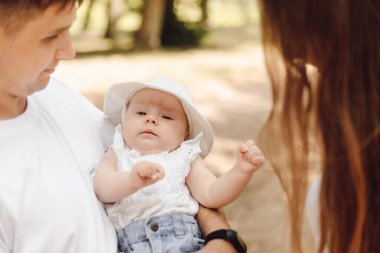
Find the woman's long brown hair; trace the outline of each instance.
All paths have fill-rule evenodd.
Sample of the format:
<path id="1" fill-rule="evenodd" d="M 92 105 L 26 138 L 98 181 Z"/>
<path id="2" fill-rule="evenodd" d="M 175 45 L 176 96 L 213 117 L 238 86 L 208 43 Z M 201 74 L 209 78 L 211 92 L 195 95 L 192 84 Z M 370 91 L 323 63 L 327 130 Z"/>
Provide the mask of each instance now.
<path id="1" fill-rule="evenodd" d="M 322 175 L 320 199 L 320 238 L 319 253 L 326 249 L 331 253 L 371 253 L 380 252 L 380 0 L 260 0 L 263 42 L 267 68 L 272 85 L 273 95 L 273 109 L 261 134 L 261 142 L 265 151 L 277 173 L 288 197 L 292 224 L 292 252 L 302 252 L 301 242 L 303 210 L 307 184 L 308 171 L 315 142 L 323 158 L 320 164 Z M 313 81 L 308 74 L 306 62 L 316 66 L 318 70 L 318 77 Z"/>

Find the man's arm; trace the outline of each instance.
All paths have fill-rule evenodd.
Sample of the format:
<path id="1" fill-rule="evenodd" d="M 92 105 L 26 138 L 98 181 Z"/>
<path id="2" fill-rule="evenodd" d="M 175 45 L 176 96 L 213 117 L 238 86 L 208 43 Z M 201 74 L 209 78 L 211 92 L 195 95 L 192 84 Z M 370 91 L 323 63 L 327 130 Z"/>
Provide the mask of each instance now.
<path id="1" fill-rule="evenodd" d="M 219 229 L 230 229 L 230 225 L 228 223 L 224 214 L 221 210 L 215 210 L 206 208 L 200 205 L 197 217 L 198 222 L 202 231 L 203 236 L 206 237 L 210 233 Z M 211 240 L 202 250 L 198 251 L 200 253 L 216 253 L 214 252 L 223 253 L 236 253 L 236 251 L 232 245 L 232 244 L 222 239 Z"/>

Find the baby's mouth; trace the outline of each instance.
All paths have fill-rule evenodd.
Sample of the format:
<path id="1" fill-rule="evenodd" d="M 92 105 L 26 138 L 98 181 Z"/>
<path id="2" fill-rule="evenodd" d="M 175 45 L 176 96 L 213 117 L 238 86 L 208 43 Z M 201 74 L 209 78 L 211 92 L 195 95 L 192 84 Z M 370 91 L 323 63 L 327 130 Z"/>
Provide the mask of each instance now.
<path id="1" fill-rule="evenodd" d="M 150 135 L 157 136 L 157 134 L 156 134 L 151 130 L 146 130 L 144 131 L 140 134 L 146 135 Z"/>

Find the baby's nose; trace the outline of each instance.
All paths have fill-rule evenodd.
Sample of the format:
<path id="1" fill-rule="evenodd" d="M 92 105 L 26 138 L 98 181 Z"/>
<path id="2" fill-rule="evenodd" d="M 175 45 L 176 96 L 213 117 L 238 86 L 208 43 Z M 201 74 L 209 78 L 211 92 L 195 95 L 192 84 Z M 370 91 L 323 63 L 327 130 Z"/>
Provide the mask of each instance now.
<path id="1" fill-rule="evenodd" d="M 155 116 L 151 114 L 147 116 L 146 119 L 146 123 L 151 123 L 155 125 L 157 124 L 157 120 Z"/>

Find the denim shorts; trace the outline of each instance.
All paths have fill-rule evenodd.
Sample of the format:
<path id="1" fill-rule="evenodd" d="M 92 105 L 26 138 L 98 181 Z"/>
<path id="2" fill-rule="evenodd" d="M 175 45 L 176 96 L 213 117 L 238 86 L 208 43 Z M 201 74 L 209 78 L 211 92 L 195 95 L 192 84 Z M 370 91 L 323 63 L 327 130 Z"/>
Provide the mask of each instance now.
<path id="1" fill-rule="evenodd" d="M 170 215 L 152 217 L 147 219 L 134 221 L 119 231 L 117 233 L 119 251 L 127 253 L 131 252 L 140 253 L 168 253 L 195 252 L 201 249 L 204 245 L 204 241 L 201 237 L 201 233 L 197 221 L 191 216 L 180 214 Z"/>

